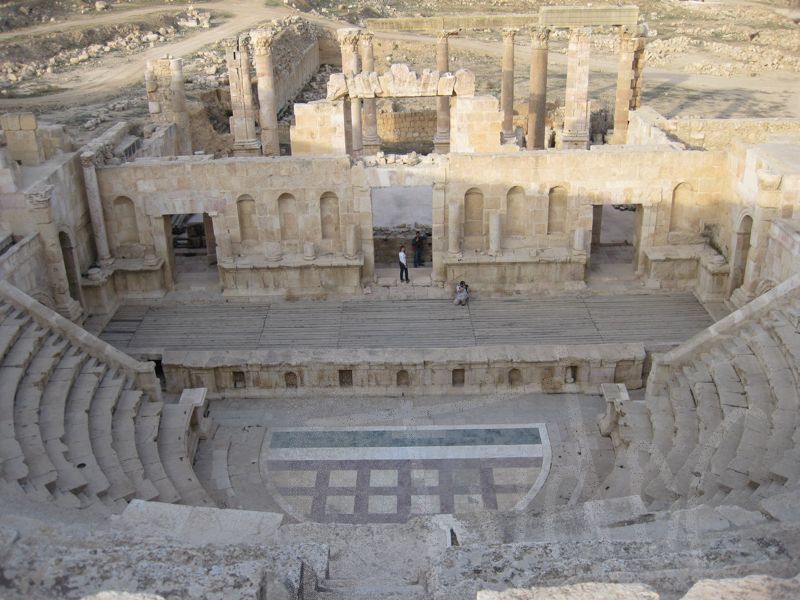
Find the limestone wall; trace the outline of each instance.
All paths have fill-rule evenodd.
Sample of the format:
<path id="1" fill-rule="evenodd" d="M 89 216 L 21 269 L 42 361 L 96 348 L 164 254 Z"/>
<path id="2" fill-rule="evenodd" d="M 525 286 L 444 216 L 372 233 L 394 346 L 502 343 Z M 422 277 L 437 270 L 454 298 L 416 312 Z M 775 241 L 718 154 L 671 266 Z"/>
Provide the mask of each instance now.
<path id="1" fill-rule="evenodd" d="M 207 388 L 210 396 L 239 397 L 282 397 L 342 390 L 349 394 L 457 394 L 504 390 L 520 392 L 573 393 L 597 393 L 601 383 L 624 382 L 629 389 L 641 388 L 645 352 L 641 343 L 585 346 L 517 346 L 498 349 L 484 348 L 405 350 L 399 349 L 335 350 L 317 349 L 311 355 L 305 351 L 232 351 L 216 352 L 166 351 L 162 361 L 167 379 L 167 391 L 177 391 L 194 386 Z M 243 379 L 244 385 L 233 383 Z"/>
<path id="2" fill-rule="evenodd" d="M 47 306 L 53 307 L 53 296 L 41 240 L 38 234 L 32 234 L 23 238 L 10 247 L 7 251 L 0 255 L 0 280 L 7 280 L 13 285 Z"/>
<path id="3" fill-rule="evenodd" d="M 762 281 L 757 293 L 762 292 L 800 272 L 800 220 L 777 219 L 772 222 L 769 233 L 769 239 L 764 266 L 761 276 Z"/>
<path id="4" fill-rule="evenodd" d="M 662 124 L 666 122 L 666 119 L 654 110 L 646 107 L 629 112 L 629 123 L 627 135 L 627 145 L 649 145 L 653 144 L 664 145 L 676 144 L 662 128 Z"/>
<path id="5" fill-rule="evenodd" d="M 290 66 L 288 70 L 277 73 L 275 87 L 276 108 L 280 111 L 292 101 L 318 70 L 320 66 L 320 51 L 318 41 L 314 40 L 306 47 L 298 61 Z"/>
<path id="6" fill-rule="evenodd" d="M 426 110 L 424 111 L 392 112 L 382 112 L 378 114 L 378 133 L 384 143 L 406 143 L 424 141 L 431 141 L 436 131 L 436 110 Z"/>
<path id="7" fill-rule="evenodd" d="M 177 126 L 173 123 L 159 125 L 151 134 L 150 137 L 146 138 L 137 152 L 135 157 L 144 158 L 152 158 L 166 156 L 173 156 L 177 155 Z"/>
<path id="8" fill-rule="evenodd" d="M 727 149 L 733 141 L 746 144 L 760 144 L 782 136 L 795 136 L 800 135 L 800 120 L 794 119 L 776 119 L 663 119 L 657 124 L 661 129 L 690 148 L 697 149 L 722 150 Z"/>

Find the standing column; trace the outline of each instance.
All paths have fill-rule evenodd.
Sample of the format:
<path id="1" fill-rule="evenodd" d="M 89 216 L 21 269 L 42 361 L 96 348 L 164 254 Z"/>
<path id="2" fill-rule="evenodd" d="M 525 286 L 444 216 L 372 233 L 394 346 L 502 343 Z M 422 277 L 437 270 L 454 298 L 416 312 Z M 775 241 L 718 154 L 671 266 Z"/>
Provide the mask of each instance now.
<path id="1" fill-rule="evenodd" d="M 233 38 L 226 40 L 226 59 L 228 70 L 231 98 L 231 103 L 233 115 L 230 119 L 231 131 L 234 136 L 233 152 L 235 156 L 245 156 L 260 155 L 260 143 L 256 134 L 255 119 L 255 113 L 250 75 L 249 53 L 247 49 L 247 39 L 244 35 L 241 39 Z"/>
<path id="2" fill-rule="evenodd" d="M 342 61 L 342 70 L 346 78 L 351 78 L 360 71 L 359 65 L 358 42 L 361 32 L 360 28 L 343 28 L 337 30 L 337 36 L 341 47 Z M 363 153 L 362 122 L 361 98 L 350 98 L 351 126 L 351 156 L 358 159 Z"/>
<path id="3" fill-rule="evenodd" d="M 31 210 L 31 215 L 42 244 L 48 271 L 49 280 L 53 290 L 53 297 L 56 311 L 69 320 L 75 321 L 82 313 L 82 308 L 78 301 L 70 296 L 69 289 L 69 282 L 59 239 L 59 234 L 52 217 L 51 203 L 54 186 L 47 184 L 38 184 L 24 195 Z"/>
<path id="4" fill-rule="evenodd" d="M 279 156 L 280 152 L 273 61 L 271 47 L 274 37 L 274 32 L 270 30 L 259 29 L 251 32 L 251 39 L 253 43 L 259 105 L 259 121 L 261 129 L 261 150 L 263 155 L 270 156 Z"/>
<path id="5" fill-rule="evenodd" d="M 448 253 L 452 256 L 456 256 L 461 253 L 460 244 L 461 220 L 461 205 L 457 203 L 450 203 L 448 209 Z"/>
<path id="6" fill-rule="evenodd" d="M 233 255 L 230 237 L 230 233 L 226 227 L 224 214 L 216 211 L 209 211 L 208 214 L 212 222 L 213 235 L 215 246 L 215 253 L 218 265 L 222 265 L 233 266 Z"/>
<path id="7" fill-rule="evenodd" d="M 96 173 L 96 162 L 98 156 L 94 153 L 87 152 L 80 155 L 83 173 L 91 224 L 94 236 L 98 262 L 101 267 L 106 267 L 112 264 L 114 260 L 110 253 L 102 205 Z"/>
<path id="8" fill-rule="evenodd" d="M 515 139 L 513 120 L 514 86 L 514 40 L 517 30 L 512 28 L 506 28 L 502 30 L 503 42 L 502 74 L 501 91 L 501 102 L 503 114 L 502 129 L 502 139 L 504 143 Z"/>
<path id="9" fill-rule="evenodd" d="M 634 56 L 638 39 L 633 37 L 627 27 L 622 27 L 620 31 L 619 44 L 619 60 L 614 115 L 614 131 L 609 143 L 616 144 L 626 144 L 627 134 L 629 115 L 633 91 L 634 75 Z"/>
<path id="10" fill-rule="evenodd" d="M 178 133 L 177 142 L 178 155 L 191 155 L 193 151 L 191 136 L 190 122 L 186 104 L 184 78 L 182 68 L 182 59 L 179 58 L 170 60 L 170 65 L 173 119 L 176 124 Z"/>
<path id="11" fill-rule="evenodd" d="M 364 120 L 363 145 L 365 154 L 372 155 L 380 151 L 381 140 L 378 134 L 377 119 L 377 102 L 375 98 L 366 98 L 363 100 L 364 108 Z M 362 54 L 363 72 L 370 73 L 375 71 L 373 40 L 374 36 L 372 32 L 366 31 L 362 31 L 360 37 Z"/>
<path id="12" fill-rule="evenodd" d="M 529 105 L 527 146 L 529 150 L 541 149 L 545 148 L 546 94 L 547 84 L 548 52 L 549 29 L 545 27 L 531 28 L 531 60 Z"/>
<path id="13" fill-rule="evenodd" d="M 437 111 L 436 132 L 433 140 L 434 144 L 434 152 L 440 154 L 448 154 L 450 146 L 450 98 L 447 96 L 437 96 L 436 101 Z M 449 64 L 449 44 L 448 40 L 451 35 L 457 35 L 458 31 L 441 31 L 437 33 L 436 50 L 436 58 L 437 70 L 440 76 L 450 71 Z"/>
<path id="14" fill-rule="evenodd" d="M 588 95 L 590 44 L 591 28 L 579 28 L 572 30 L 569 42 L 564 125 L 564 129 L 561 136 L 561 147 L 565 149 L 589 149 L 589 118 Z"/>

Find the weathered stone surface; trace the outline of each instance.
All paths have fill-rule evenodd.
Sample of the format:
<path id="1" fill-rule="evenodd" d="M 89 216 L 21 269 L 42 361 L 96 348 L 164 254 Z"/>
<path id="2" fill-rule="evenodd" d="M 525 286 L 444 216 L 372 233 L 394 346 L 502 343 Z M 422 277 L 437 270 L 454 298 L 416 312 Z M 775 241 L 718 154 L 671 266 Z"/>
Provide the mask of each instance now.
<path id="1" fill-rule="evenodd" d="M 762 575 L 753 575 L 738 579 L 722 579 L 716 580 L 708 579 L 697 581 L 681 600 L 714 600 L 722 598 L 726 600 L 774 600 L 782 598 L 795 598 L 800 597 L 800 582 L 796 579 L 783 579 Z"/>
<path id="2" fill-rule="evenodd" d="M 611 600 L 659 600 L 659 595 L 648 586 L 637 584 L 588 583 L 554 587 L 540 587 L 527 590 L 521 589 L 512 589 L 499 592 L 480 590 L 477 595 L 477 600 L 592 600 L 600 598 Z"/>

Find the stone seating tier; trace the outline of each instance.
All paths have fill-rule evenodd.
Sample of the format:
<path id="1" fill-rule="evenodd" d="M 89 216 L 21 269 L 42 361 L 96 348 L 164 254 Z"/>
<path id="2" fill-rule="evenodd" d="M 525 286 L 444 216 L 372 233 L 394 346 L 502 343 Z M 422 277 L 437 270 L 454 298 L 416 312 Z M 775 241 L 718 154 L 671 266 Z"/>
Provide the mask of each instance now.
<path id="1" fill-rule="evenodd" d="M 163 405 L 138 385 L 147 367 L 126 357 L 117 361 L 118 352 L 86 334 L 59 326 L 59 317 L 6 283 L 0 284 L 0 484 L 3 488 L 19 489 L 33 498 L 67 507 L 120 513 L 132 498 L 192 504 L 214 505 L 195 477 L 191 464 L 194 449 L 183 444 L 195 408 L 185 403 Z"/>

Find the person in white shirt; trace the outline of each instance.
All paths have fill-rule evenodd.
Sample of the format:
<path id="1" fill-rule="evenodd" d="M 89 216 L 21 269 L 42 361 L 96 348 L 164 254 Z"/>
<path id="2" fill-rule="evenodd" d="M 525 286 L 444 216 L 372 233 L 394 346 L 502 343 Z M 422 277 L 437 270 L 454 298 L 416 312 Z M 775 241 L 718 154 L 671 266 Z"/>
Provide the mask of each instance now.
<path id="1" fill-rule="evenodd" d="M 409 282 L 409 278 L 407 264 L 407 259 L 405 250 L 405 246 L 401 246 L 399 253 L 400 279 L 401 282 Z"/>
<path id="2" fill-rule="evenodd" d="M 469 286 L 462 280 L 456 287 L 456 294 L 454 300 L 454 305 L 466 305 L 469 299 Z"/>

